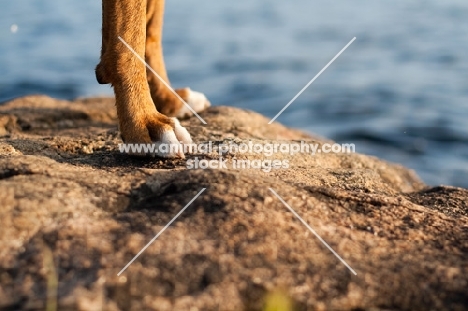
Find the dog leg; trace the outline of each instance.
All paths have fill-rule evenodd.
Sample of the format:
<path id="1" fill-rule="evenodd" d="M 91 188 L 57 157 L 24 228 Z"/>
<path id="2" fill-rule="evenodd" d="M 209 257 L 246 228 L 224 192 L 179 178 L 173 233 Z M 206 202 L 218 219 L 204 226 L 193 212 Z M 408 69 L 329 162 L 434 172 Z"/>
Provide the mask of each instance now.
<path id="1" fill-rule="evenodd" d="M 145 54 L 147 64 L 160 76 L 158 77 L 148 69 L 147 74 L 148 83 L 150 87 L 151 95 L 158 110 L 162 113 L 169 116 L 175 116 L 181 118 L 189 116 L 192 114 L 189 108 L 174 95 L 169 89 L 160 79 L 163 79 L 166 84 L 170 85 L 166 70 L 163 56 L 162 41 L 162 35 L 164 8 L 164 0 L 147 0 L 146 29 L 146 47 Z M 186 103 L 188 103 L 195 112 L 200 112 L 210 106 L 209 102 L 203 94 L 189 89 L 188 88 L 174 90 Z"/>
<path id="2" fill-rule="evenodd" d="M 186 143 L 192 142 L 190 136 L 186 130 L 180 126 L 177 119 L 168 117 L 158 112 L 152 100 L 146 75 L 146 69 L 144 64 L 119 40 L 119 36 L 143 58 L 145 54 L 146 30 L 146 0 L 103 0 L 103 45 L 100 65 L 96 67 L 96 77 L 103 83 L 112 83 L 116 99 L 117 112 L 122 139 L 127 143 L 142 143 L 149 144 L 154 142 L 180 145 L 179 141 Z M 157 155 L 167 157 L 183 157 L 182 148 L 171 153 L 156 153 Z"/>

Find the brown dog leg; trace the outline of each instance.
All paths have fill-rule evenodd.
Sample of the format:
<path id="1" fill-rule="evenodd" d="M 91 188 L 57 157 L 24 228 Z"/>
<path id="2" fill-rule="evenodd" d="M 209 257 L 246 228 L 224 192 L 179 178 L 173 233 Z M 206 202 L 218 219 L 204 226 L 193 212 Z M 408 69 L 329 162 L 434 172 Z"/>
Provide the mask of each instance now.
<path id="1" fill-rule="evenodd" d="M 153 100 L 158 110 L 162 113 L 169 116 L 184 117 L 188 116 L 192 114 L 183 102 L 166 86 L 170 85 L 164 62 L 162 44 L 162 35 L 164 8 L 164 0 L 147 0 L 146 27 L 146 47 L 145 54 L 148 65 L 160 76 L 158 78 L 151 70 L 147 69 L 147 78 Z M 193 91 L 188 88 L 174 90 L 176 93 L 197 112 L 204 111 L 210 104 L 206 97 L 201 93 Z M 165 81 L 167 85 L 161 82 L 161 79 Z"/>
<path id="2" fill-rule="evenodd" d="M 103 0 L 103 45 L 100 64 L 96 67 L 96 75 L 100 82 L 112 84 L 115 93 L 118 119 L 122 138 L 126 143 L 148 143 L 157 142 L 173 144 L 178 144 L 178 141 L 191 142 L 190 136 L 186 130 L 182 128 L 176 119 L 168 117 L 158 112 L 152 100 L 147 80 L 145 65 L 131 52 L 119 38 L 123 39 L 142 58 L 145 54 L 146 32 L 146 0 Z M 162 156 L 171 157 L 183 156 L 182 149 L 177 152 L 158 154 Z"/>

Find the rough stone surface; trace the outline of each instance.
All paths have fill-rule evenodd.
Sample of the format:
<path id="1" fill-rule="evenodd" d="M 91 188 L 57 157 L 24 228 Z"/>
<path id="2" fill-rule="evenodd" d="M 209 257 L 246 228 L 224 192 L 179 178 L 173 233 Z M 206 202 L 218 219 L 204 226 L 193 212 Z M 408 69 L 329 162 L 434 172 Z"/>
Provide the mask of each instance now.
<path id="1" fill-rule="evenodd" d="M 468 190 L 445 186 L 431 188 L 423 184 L 413 172 L 401 166 L 360 154 L 274 155 L 274 159 L 288 159 L 291 167 L 266 173 L 258 169 L 188 170 L 185 161 L 196 158 L 217 158 L 216 154 L 191 154 L 184 160 L 130 157 L 118 151 L 119 139 L 113 98 L 80 99 L 70 102 L 39 96 L 15 99 L 0 108 L 0 310 L 42 310 L 46 307 L 64 310 L 261 310 L 264 297 L 268 292 L 281 288 L 291 296 L 296 310 L 467 310 L 468 304 Z M 201 114 L 209 125 L 203 126 L 195 117 L 183 121 L 196 142 L 270 142 L 302 140 L 321 144 L 328 141 L 278 124 L 267 125 L 268 119 L 256 113 L 228 107 L 214 107 Z M 281 202 L 268 188 L 275 190 L 356 272 L 356 276 L 326 248 Z M 164 233 L 155 241 L 118 277 L 119 271 L 203 188 L 207 188 Z M 228 153 L 227 158 L 264 159 L 261 155 Z"/>

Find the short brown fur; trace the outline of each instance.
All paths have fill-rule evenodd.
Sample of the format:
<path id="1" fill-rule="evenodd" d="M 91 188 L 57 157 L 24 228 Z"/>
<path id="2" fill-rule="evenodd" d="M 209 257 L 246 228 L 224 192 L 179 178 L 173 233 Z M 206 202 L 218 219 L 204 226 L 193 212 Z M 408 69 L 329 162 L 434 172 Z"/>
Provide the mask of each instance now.
<path id="1" fill-rule="evenodd" d="M 123 140 L 128 143 L 149 143 L 160 140 L 163 132 L 174 128 L 174 122 L 167 116 L 174 116 L 181 108 L 183 103 L 120 41 L 119 36 L 142 57 L 157 74 L 169 84 L 169 81 L 164 63 L 162 47 L 162 35 L 164 4 L 164 0 L 102 0 L 102 41 L 101 60 L 96 69 L 96 76 L 99 83 L 106 84 L 110 83 L 114 88 L 119 126 Z M 179 89 L 175 91 L 187 102 L 189 89 Z"/>

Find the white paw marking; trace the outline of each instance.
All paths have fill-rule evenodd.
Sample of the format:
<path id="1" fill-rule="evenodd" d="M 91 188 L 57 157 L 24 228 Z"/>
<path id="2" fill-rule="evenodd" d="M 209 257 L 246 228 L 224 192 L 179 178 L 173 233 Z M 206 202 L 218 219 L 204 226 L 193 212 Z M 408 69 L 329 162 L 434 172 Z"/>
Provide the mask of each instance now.
<path id="1" fill-rule="evenodd" d="M 167 158 L 185 158 L 183 151 L 183 147 L 177 138 L 176 133 L 172 130 L 167 130 L 162 134 L 160 142 L 155 142 L 155 146 L 156 146 L 154 155 Z"/>
<path id="2" fill-rule="evenodd" d="M 174 122 L 175 124 L 174 131 L 177 138 L 183 144 L 189 144 L 193 142 L 189 133 L 185 127 L 182 127 L 178 119 L 176 118 L 171 118 Z"/>
<path id="3" fill-rule="evenodd" d="M 175 125 L 175 127 L 182 127 L 182 124 L 181 126 L 180 122 L 177 118 L 173 117 L 170 119 L 172 119 Z"/>
<path id="4" fill-rule="evenodd" d="M 182 126 L 177 118 L 171 118 L 174 122 L 174 129 L 164 131 L 161 137 L 161 141 L 155 143 L 155 151 L 154 155 L 161 157 L 168 158 L 185 158 L 183 145 L 192 143 L 191 137 L 187 129 Z"/>
<path id="5" fill-rule="evenodd" d="M 202 111 L 209 107 L 211 105 L 204 94 L 203 93 L 194 91 L 189 89 L 189 96 L 187 102 L 188 105 L 197 113 Z M 181 109 L 177 115 L 178 118 L 182 118 L 187 117 L 192 115 L 193 113 L 189 107 L 185 104 L 184 103 Z"/>

